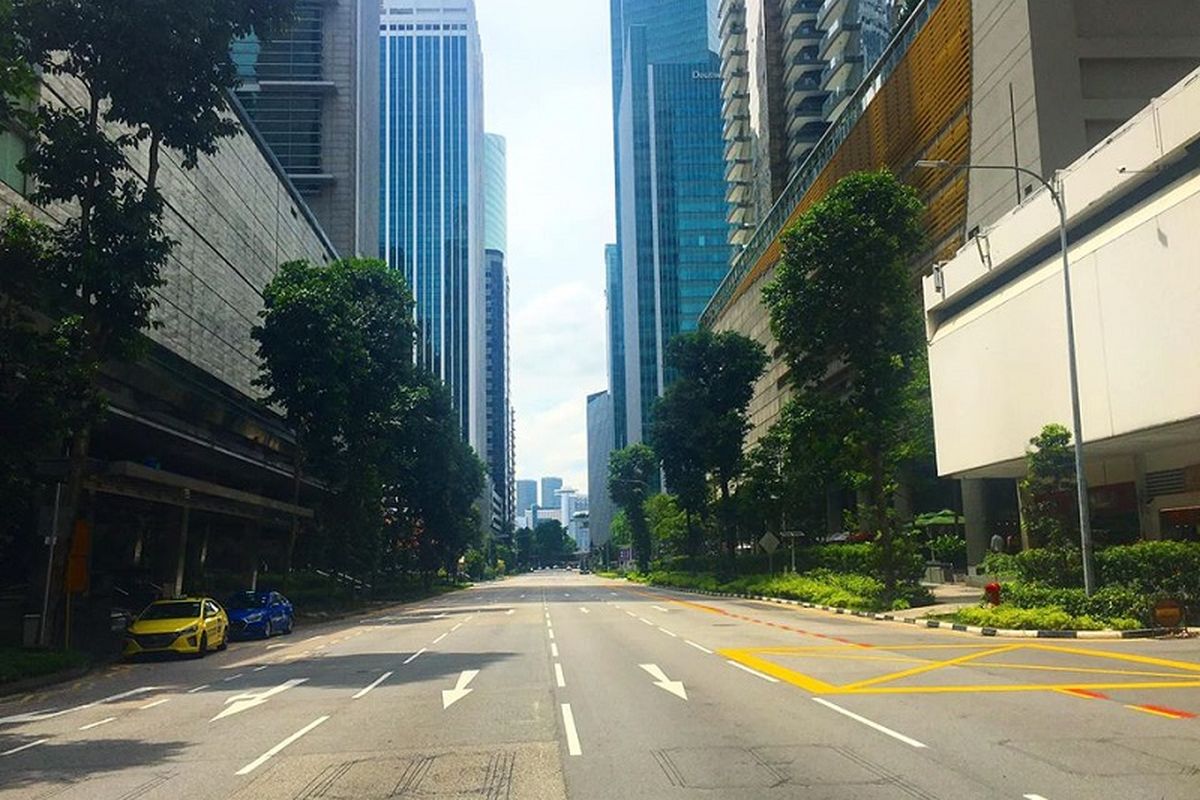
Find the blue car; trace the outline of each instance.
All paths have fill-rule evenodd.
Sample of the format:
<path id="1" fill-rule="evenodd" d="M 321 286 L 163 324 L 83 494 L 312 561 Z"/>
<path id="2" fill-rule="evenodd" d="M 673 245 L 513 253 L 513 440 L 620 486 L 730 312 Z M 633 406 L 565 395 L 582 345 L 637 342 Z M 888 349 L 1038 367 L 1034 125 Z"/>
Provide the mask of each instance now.
<path id="1" fill-rule="evenodd" d="M 290 602 L 280 593 L 273 591 L 245 591 L 236 593 L 228 598 L 224 605 L 229 618 L 229 638 L 243 639 L 250 638 L 267 638 L 277 634 L 291 633 L 293 626 L 293 608 Z"/>

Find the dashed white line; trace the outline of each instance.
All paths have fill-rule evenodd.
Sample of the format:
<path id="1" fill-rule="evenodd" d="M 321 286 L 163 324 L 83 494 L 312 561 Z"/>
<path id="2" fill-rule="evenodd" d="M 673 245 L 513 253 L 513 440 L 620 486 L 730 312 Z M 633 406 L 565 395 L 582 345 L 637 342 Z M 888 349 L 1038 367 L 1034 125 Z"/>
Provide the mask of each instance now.
<path id="1" fill-rule="evenodd" d="M 814 697 L 814 701 L 836 712 L 863 724 L 915 748 L 926 748 L 926 745 L 918 741 L 841 707 L 822 698 Z M 1027 800 L 1035 800 L 1030 798 L 1026 795 Z"/>
<path id="2" fill-rule="evenodd" d="M 170 698 L 164 698 L 149 703 L 142 706 L 140 706 L 138 710 L 147 710 L 161 705 L 166 703 L 170 701 Z"/>
<path id="3" fill-rule="evenodd" d="M 556 684 L 558 688 L 565 688 L 565 679 L 561 664 L 556 662 L 554 665 Z"/>
<path id="4" fill-rule="evenodd" d="M 436 644 L 440 642 L 448 636 L 448 633 L 443 633 L 434 639 L 432 643 Z"/>
<path id="5" fill-rule="evenodd" d="M 237 771 L 236 775 L 241 776 L 249 774 L 290 745 L 329 719 L 329 716 L 321 716 L 308 725 L 288 737 L 273 747 L 261 756 Z"/>
<path id="6" fill-rule="evenodd" d="M 555 635 L 553 629 L 549 629 L 551 630 L 548 630 L 548 636 L 550 640 L 554 640 L 555 639 Z"/>
<path id="7" fill-rule="evenodd" d="M 571 707 L 569 703 L 562 703 L 561 709 L 567 741 L 568 751 L 569 755 L 574 756 L 582 755 L 582 751 Z"/>
<path id="8" fill-rule="evenodd" d="M 284 643 L 277 643 L 268 645 L 266 649 L 270 650 L 272 649 L 283 648 L 291 646 L 291 645 Z"/>
<path id="9" fill-rule="evenodd" d="M 639 618 L 641 622 L 648 625 L 653 626 L 656 624 L 654 623 L 648 619 L 644 618 Z"/>
<path id="10" fill-rule="evenodd" d="M 50 739 L 41 739 L 1 752 L 0 751 L 0 756 L 9 756 L 48 742 Z"/>
<path id="11" fill-rule="evenodd" d="M 778 683 L 778 679 L 774 677 L 758 671 L 732 660 L 727 660 L 727 663 L 748 673 L 769 682 Z"/>
<path id="12" fill-rule="evenodd" d="M 625 612 L 628 616 L 633 617 L 637 617 L 636 613 L 626 610 Z"/>
<path id="13" fill-rule="evenodd" d="M 90 730 L 112 722 L 116 720 L 116 717 L 109 717 L 98 721 L 78 727 L 78 730 L 83 731 Z"/>
<path id="14" fill-rule="evenodd" d="M 224 678 L 222 682 L 230 682 L 244 676 L 244 673 L 238 673 L 234 675 Z"/>
<path id="15" fill-rule="evenodd" d="M 269 667 L 269 665 L 263 665 L 256 667 L 251 671 L 255 672 L 259 672 L 263 671 Z"/>
<path id="16" fill-rule="evenodd" d="M 383 674 L 377 679 L 362 689 L 352 696 L 352 699 L 359 699 L 367 694 L 393 674 L 392 670 Z"/>
<path id="17" fill-rule="evenodd" d="M 713 654 L 713 651 L 701 645 L 690 640 L 684 639 L 685 643 L 692 647 L 701 651 L 707 654 Z"/>
<path id="18" fill-rule="evenodd" d="M 652 608 L 663 613 L 669 613 L 668 609 L 655 605 L 653 605 Z"/>
<path id="19" fill-rule="evenodd" d="M 302 640 L 301 644 L 313 641 L 322 637 L 322 635 L 315 635 Z"/>
<path id="20" fill-rule="evenodd" d="M 583 613 L 587 614 L 591 612 L 587 608 L 581 606 L 579 610 Z"/>
<path id="21" fill-rule="evenodd" d="M 558 647 L 556 643 L 552 642 L 550 646 L 551 646 L 551 653 L 553 657 L 559 657 L 559 652 Z"/>
<path id="22" fill-rule="evenodd" d="M 205 684 L 196 687 L 192 689 L 188 690 L 187 694 L 192 694 L 197 693 L 205 689 L 209 688 L 209 684 Z"/>
<path id="23" fill-rule="evenodd" d="M 402 664 L 409 664 L 419 656 L 425 652 L 426 652 L 426 648 L 422 648 L 414 653 L 405 660 Z"/>
<path id="24" fill-rule="evenodd" d="M 674 638 L 678 638 L 678 635 L 671 631 L 660 626 L 658 629 L 663 633 L 668 635 Z"/>
<path id="25" fill-rule="evenodd" d="M 453 632 L 459 629 L 464 623 L 460 622 L 456 624 L 451 628 L 451 632 Z"/>
<path id="26" fill-rule="evenodd" d="M 1043 796 L 1036 794 L 1025 794 L 1023 796 L 1024 800 L 1047 800 Z"/>

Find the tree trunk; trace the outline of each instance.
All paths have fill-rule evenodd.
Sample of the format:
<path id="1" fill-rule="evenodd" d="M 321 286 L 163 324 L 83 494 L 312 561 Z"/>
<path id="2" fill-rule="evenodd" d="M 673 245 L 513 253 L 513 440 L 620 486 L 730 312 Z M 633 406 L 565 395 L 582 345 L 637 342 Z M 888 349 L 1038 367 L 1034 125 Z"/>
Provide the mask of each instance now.
<path id="1" fill-rule="evenodd" d="M 63 503 L 59 517 L 59 530 L 55 532 L 58 537 L 54 551 L 53 562 L 49 574 L 50 582 L 46 624 L 50 633 L 50 641 L 58 646 L 65 641 L 65 622 L 62 611 L 65 597 L 67 569 L 73 539 L 76 520 L 79 516 L 88 456 L 90 450 L 91 422 L 83 424 L 74 434 L 71 441 Z"/>
<path id="2" fill-rule="evenodd" d="M 880 549 L 882 576 L 884 585 L 885 597 L 890 600 L 895 598 L 897 580 L 893 531 L 887 516 L 887 504 L 883 458 L 882 451 L 877 447 L 871 449 L 870 456 L 871 470 L 869 492 L 869 514 L 874 530 L 877 534 Z"/>
<path id="3" fill-rule="evenodd" d="M 722 532 L 726 542 L 731 569 L 735 568 L 736 562 L 737 533 L 732 521 L 730 505 L 731 494 L 728 480 L 722 480 L 720 484 L 721 492 L 721 511 L 720 516 Z"/>

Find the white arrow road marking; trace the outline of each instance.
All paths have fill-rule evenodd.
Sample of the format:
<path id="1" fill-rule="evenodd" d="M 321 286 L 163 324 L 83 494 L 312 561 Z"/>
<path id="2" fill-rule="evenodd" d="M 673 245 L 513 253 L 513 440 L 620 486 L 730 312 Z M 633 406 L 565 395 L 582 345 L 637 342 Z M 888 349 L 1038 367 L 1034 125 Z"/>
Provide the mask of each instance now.
<path id="1" fill-rule="evenodd" d="M 80 726 L 78 730 L 83 731 L 89 730 L 110 723 L 116 719 L 116 717 L 109 717 L 99 721 Z"/>
<path id="2" fill-rule="evenodd" d="M 249 774 L 290 745 L 330 718 L 326 715 L 318 718 L 311 723 L 285 739 L 273 747 L 257 759 L 240 769 L 236 774 L 240 776 Z"/>
<path id="3" fill-rule="evenodd" d="M 359 699 L 367 694 L 393 674 L 392 670 L 384 673 L 377 679 L 367 686 L 362 689 L 352 696 L 352 699 Z"/>
<path id="4" fill-rule="evenodd" d="M 565 679 L 561 664 L 556 662 L 554 665 L 556 684 L 558 688 L 565 688 Z"/>
<path id="5" fill-rule="evenodd" d="M 0 718 L 0 724 L 15 724 L 41 721 L 92 708 L 96 706 L 128 698 L 133 696 L 155 692 L 160 690 L 164 687 L 148 686 L 124 692 L 85 704 L 57 711 L 51 710 L 22 714 L 8 717 Z"/>
<path id="6" fill-rule="evenodd" d="M 258 693 L 248 693 L 235 696 L 226 700 L 227 707 L 217 715 L 209 721 L 213 722 L 258 706 L 264 703 L 271 697 L 286 691 L 307 681 L 307 678 L 289 680 L 280 685 Z"/>
<path id="7" fill-rule="evenodd" d="M 1 752 L 0 751 L 0 756 L 9 756 L 34 747 L 45 743 L 49 741 L 49 739 L 41 739 Z"/>
<path id="8" fill-rule="evenodd" d="M 911 746 L 915 748 L 926 748 L 925 744 L 902 734 L 821 698 L 813 697 L 814 701 L 841 714 Z"/>
<path id="9" fill-rule="evenodd" d="M 655 685 L 679 697 L 684 700 L 688 700 L 684 684 L 680 681 L 670 681 L 661 668 L 655 664 L 641 664 L 640 667 L 652 676 L 655 680 Z"/>
<path id="10" fill-rule="evenodd" d="M 567 741 L 568 751 L 571 756 L 578 756 L 582 754 L 582 751 L 571 707 L 569 703 L 561 704 L 561 709 Z"/>
<path id="11" fill-rule="evenodd" d="M 447 708 L 454 703 L 463 698 L 474 690 L 467 687 L 470 682 L 479 674 L 479 670 L 466 670 L 461 673 L 454 689 L 442 691 L 443 709 Z"/>

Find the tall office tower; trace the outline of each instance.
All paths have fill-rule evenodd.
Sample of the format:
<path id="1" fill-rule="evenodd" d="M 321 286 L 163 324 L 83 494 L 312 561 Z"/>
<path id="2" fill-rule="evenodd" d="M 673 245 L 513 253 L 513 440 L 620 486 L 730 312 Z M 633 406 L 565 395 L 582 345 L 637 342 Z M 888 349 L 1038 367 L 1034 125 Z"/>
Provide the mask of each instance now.
<path id="1" fill-rule="evenodd" d="M 586 403 L 587 435 L 587 460 L 588 464 L 587 485 L 589 502 L 591 537 L 594 545 L 603 545 L 609 540 L 613 506 L 608 489 L 608 471 L 610 456 L 613 449 L 613 429 L 614 425 L 612 396 L 608 390 L 588 395 Z"/>
<path id="2" fill-rule="evenodd" d="M 515 490 L 513 482 L 512 424 L 509 322 L 509 282 L 506 264 L 507 235 L 506 180 L 506 143 L 503 137 L 493 134 L 485 134 L 484 203 L 485 286 L 486 300 L 485 315 L 486 337 L 486 461 L 496 492 L 500 496 L 503 522 L 511 522 L 515 517 Z"/>
<path id="3" fill-rule="evenodd" d="M 306 201 L 340 256 L 375 255 L 379 214 L 378 134 L 373 121 L 378 113 L 379 94 L 375 89 L 378 72 L 377 3 L 370 0 L 297 0 L 295 24 L 267 44 L 252 36 L 235 43 L 232 52 L 242 83 L 236 94 L 268 147 Z"/>
<path id="4" fill-rule="evenodd" d="M 664 350 L 675 334 L 695 330 L 701 313 L 726 271 L 731 254 L 722 139 L 720 61 L 717 50 L 715 9 L 709 0 L 614 0 L 612 6 L 614 95 L 617 99 L 615 126 L 617 165 L 617 230 L 622 282 L 624 361 L 624 442 L 641 442 L 652 404 L 672 378 L 664 359 Z"/>
<path id="5" fill-rule="evenodd" d="M 839 115 L 862 82 L 864 77 L 883 53 L 891 36 L 893 0 L 828 0 L 822 4 L 816 17 L 815 24 L 823 33 L 818 50 L 819 57 L 825 62 L 821 88 L 828 94 L 824 107 L 824 119 L 831 122 Z"/>
<path id="6" fill-rule="evenodd" d="M 541 497 L 539 507 L 543 509 L 559 509 L 561 502 L 556 493 L 562 488 L 563 482 L 561 478 L 555 477 L 543 477 L 541 480 Z"/>
<path id="7" fill-rule="evenodd" d="M 606 326 L 607 360 L 610 412 L 611 448 L 619 449 L 625 446 L 625 361 L 623 287 L 619 247 L 615 244 L 607 244 L 605 248 L 606 282 Z"/>
<path id="8" fill-rule="evenodd" d="M 481 44 L 472 0 L 383 0 L 381 12 L 381 193 L 380 252 L 390 266 L 402 272 L 414 297 L 417 328 L 417 362 L 439 376 L 449 387 L 465 437 L 479 454 L 486 454 L 486 354 L 483 173 L 484 153 Z"/>
<path id="9" fill-rule="evenodd" d="M 516 481 L 516 516 L 520 517 L 537 503 L 538 495 L 538 485 L 536 480 L 522 479 Z"/>

